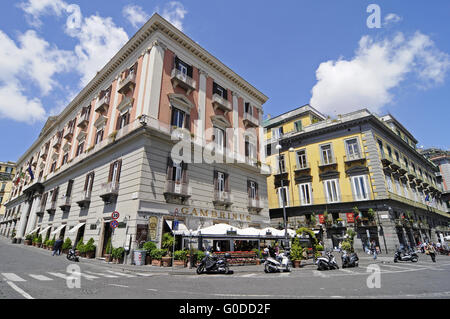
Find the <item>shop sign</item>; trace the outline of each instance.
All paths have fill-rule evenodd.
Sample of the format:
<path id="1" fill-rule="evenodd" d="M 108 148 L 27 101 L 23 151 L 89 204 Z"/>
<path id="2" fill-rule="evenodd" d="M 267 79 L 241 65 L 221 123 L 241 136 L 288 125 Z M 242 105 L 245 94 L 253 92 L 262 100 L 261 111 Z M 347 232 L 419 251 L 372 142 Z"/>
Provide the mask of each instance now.
<path id="1" fill-rule="evenodd" d="M 346 213 L 347 218 L 347 222 L 349 223 L 353 223 L 355 222 L 354 217 L 354 213 Z"/>
<path id="2" fill-rule="evenodd" d="M 319 216 L 319 222 L 320 224 L 324 224 L 325 222 L 324 215 L 322 214 L 317 215 Z"/>
<path id="3" fill-rule="evenodd" d="M 153 216 L 149 218 L 149 232 L 150 240 L 152 241 L 156 241 L 157 237 L 157 232 L 158 218 L 155 216 Z"/>
<path id="4" fill-rule="evenodd" d="M 247 214 L 230 212 L 226 212 L 220 211 L 197 208 L 182 207 L 181 210 L 181 214 L 184 215 L 190 215 L 200 217 L 204 217 L 233 220 L 238 220 L 247 222 L 251 222 L 251 216 Z"/>

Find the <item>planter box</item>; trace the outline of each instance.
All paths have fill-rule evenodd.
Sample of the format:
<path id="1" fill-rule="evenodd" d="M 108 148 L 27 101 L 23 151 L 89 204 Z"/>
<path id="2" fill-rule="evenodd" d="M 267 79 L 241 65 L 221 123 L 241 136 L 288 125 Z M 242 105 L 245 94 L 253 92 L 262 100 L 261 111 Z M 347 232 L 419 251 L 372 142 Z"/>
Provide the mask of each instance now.
<path id="1" fill-rule="evenodd" d="M 91 259 L 95 257 L 95 251 L 88 251 L 90 252 L 86 252 L 86 257 L 90 259 Z"/>
<path id="2" fill-rule="evenodd" d="M 162 257 L 162 266 L 165 267 L 170 267 L 172 263 L 172 257 Z"/>
<path id="3" fill-rule="evenodd" d="M 41 248 L 46 249 L 47 249 L 47 245 L 44 244 L 44 246 L 43 244 Z"/>
<path id="4" fill-rule="evenodd" d="M 152 264 L 152 260 L 151 256 L 147 255 L 146 255 L 145 259 L 145 263 L 146 265 L 150 265 Z"/>
<path id="5" fill-rule="evenodd" d="M 183 260 L 174 260 L 174 266 L 179 267 L 186 267 L 186 262 Z"/>
<path id="6" fill-rule="evenodd" d="M 294 260 L 293 263 L 294 268 L 300 268 L 301 266 L 301 260 Z"/>
<path id="7" fill-rule="evenodd" d="M 162 264 L 161 265 L 161 260 L 153 259 L 152 258 L 151 264 L 152 266 L 156 266 L 160 267 Z"/>
<path id="8" fill-rule="evenodd" d="M 40 243 L 36 243 L 36 246 L 39 248 L 41 248 L 42 244 Z"/>
<path id="9" fill-rule="evenodd" d="M 67 254 L 69 250 L 70 249 L 62 249 L 62 253 L 65 254 Z"/>
<path id="10" fill-rule="evenodd" d="M 86 252 L 82 252 L 81 251 L 80 256 L 85 258 L 86 256 Z"/>
<path id="11" fill-rule="evenodd" d="M 105 262 L 109 262 L 113 259 L 112 258 L 110 254 L 105 254 Z"/>
<path id="12" fill-rule="evenodd" d="M 30 240 L 25 240 L 24 243 L 24 245 L 31 245 L 32 243 L 32 241 Z"/>

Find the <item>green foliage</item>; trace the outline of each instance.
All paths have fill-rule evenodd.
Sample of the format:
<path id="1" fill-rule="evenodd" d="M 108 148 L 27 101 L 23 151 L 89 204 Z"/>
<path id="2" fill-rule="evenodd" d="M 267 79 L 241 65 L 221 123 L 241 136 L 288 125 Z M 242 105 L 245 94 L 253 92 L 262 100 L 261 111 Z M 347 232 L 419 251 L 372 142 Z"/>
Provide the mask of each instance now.
<path id="1" fill-rule="evenodd" d="M 342 243 L 341 249 L 349 252 L 352 251 L 352 246 L 348 240 L 344 240 Z"/>
<path id="2" fill-rule="evenodd" d="M 96 246 L 94 244 L 94 239 L 92 238 L 90 238 L 86 244 L 84 246 L 84 252 L 92 252 L 96 250 Z"/>
<path id="3" fill-rule="evenodd" d="M 368 216 L 369 220 L 373 221 L 375 217 L 375 213 L 373 209 L 371 207 L 368 211 Z"/>
<path id="4" fill-rule="evenodd" d="M 299 235 L 304 235 L 302 234 L 307 233 L 312 240 L 312 244 L 316 244 L 317 242 L 317 237 L 316 239 L 314 231 L 310 229 L 305 227 L 301 227 L 296 230 L 296 233 Z"/>
<path id="5" fill-rule="evenodd" d="M 66 238 L 66 239 L 63 244 L 62 247 L 63 250 L 68 249 L 70 249 L 72 246 L 72 242 L 70 238 Z"/>
<path id="6" fill-rule="evenodd" d="M 261 259 L 262 258 L 262 254 L 260 250 L 255 248 L 256 249 L 252 249 L 253 252 L 256 252 L 257 258 Z"/>
<path id="7" fill-rule="evenodd" d="M 33 240 L 33 235 L 29 234 L 27 235 L 26 235 L 25 239 L 28 240 Z"/>
<path id="8" fill-rule="evenodd" d="M 42 243 L 42 237 L 43 236 L 39 235 L 36 242 L 38 243 Z"/>
<path id="9" fill-rule="evenodd" d="M 195 250 L 193 254 L 194 260 L 193 262 L 196 263 L 194 262 L 200 261 L 205 257 L 205 253 L 204 252 L 199 250 Z"/>
<path id="10" fill-rule="evenodd" d="M 146 252 L 146 256 L 147 255 L 151 256 L 151 251 L 155 249 L 157 249 L 157 247 L 155 243 L 150 241 L 143 243 L 143 248 Z"/>
<path id="11" fill-rule="evenodd" d="M 167 250 L 165 249 L 153 249 L 150 254 L 152 259 L 160 260 L 167 254 Z"/>
<path id="12" fill-rule="evenodd" d="M 111 236 L 108 240 L 106 248 L 106 252 L 104 253 L 111 255 L 112 255 L 113 248 L 111 240 Z"/>
<path id="13" fill-rule="evenodd" d="M 112 251 L 112 256 L 113 258 L 122 259 L 125 251 L 126 250 L 122 247 L 118 247 L 120 248 L 114 248 Z"/>
<path id="14" fill-rule="evenodd" d="M 83 237 L 81 237 L 76 246 L 76 250 L 80 251 L 81 252 L 85 252 L 83 251 L 84 249 Z"/>
<path id="15" fill-rule="evenodd" d="M 172 249 L 174 242 L 174 237 L 169 233 L 165 233 L 162 238 L 162 248 L 169 250 Z"/>
<path id="16" fill-rule="evenodd" d="M 311 224 L 315 225 L 317 221 L 315 214 L 311 214 L 311 219 L 310 217 Z"/>
<path id="17" fill-rule="evenodd" d="M 174 259 L 177 260 L 181 260 L 185 261 L 187 260 L 187 256 L 188 252 L 187 250 L 178 250 L 174 252 Z"/>
<path id="18" fill-rule="evenodd" d="M 300 244 L 299 237 L 298 239 L 297 237 L 293 239 L 293 243 L 292 244 L 290 253 L 292 261 L 293 260 L 302 260 L 303 258 L 303 249 L 301 245 Z"/>
<path id="19" fill-rule="evenodd" d="M 315 250 L 318 251 L 323 251 L 324 249 L 324 247 L 322 245 L 318 244 L 315 245 Z"/>

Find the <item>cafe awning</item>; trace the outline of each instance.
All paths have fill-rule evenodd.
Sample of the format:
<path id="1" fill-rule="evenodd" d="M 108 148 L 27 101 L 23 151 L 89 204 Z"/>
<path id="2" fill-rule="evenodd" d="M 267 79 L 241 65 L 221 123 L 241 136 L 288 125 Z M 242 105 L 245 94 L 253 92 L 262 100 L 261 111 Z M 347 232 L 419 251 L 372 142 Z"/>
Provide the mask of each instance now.
<path id="1" fill-rule="evenodd" d="M 40 227 L 40 226 L 36 227 L 35 229 L 28 233 L 28 235 L 30 235 L 36 232 Z"/>
<path id="2" fill-rule="evenodd" d="M 52 227 L 50 226 L 45 227 L 47 228 L 42 229 L 39 233 L 40 235 L 44 233 L 49 229 Z"/>
<path id="3" fill-rule="evenodd" d="M 51 235 L 55 235 L 61 231 L 66 225 L 66 224 L 60 226 L 52 232 L 51 231 Z"/>
<path id="4" fill-rule="evenodd" d="M 78 224 L 68 231 L 68 234 L 72 234 L 85 224 L 84 222 L 82 223 L 80 223 Z"/>

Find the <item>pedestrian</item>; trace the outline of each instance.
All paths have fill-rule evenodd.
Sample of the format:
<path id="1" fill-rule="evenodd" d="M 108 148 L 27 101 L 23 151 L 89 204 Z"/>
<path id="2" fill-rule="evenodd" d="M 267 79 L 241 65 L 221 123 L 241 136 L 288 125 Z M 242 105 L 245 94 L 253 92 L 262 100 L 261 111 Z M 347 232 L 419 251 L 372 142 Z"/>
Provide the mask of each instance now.
<path id="1" fill-rule="evenodd" d="M 265 258 L 269 257 L 269 250 L 267 246 L 265 246 L 263 252 L 263 257 Z"/>
<path id="2" fill-rule="evenodd" d="M 429 243 L 426 250 L 426 254 L 430 255 L 431 258 L 433 262 L 436 262 L 435 258 L 436 254 L 436 251 L 433 245 Z"/>
<path id="3" fill-rule="evenodd" d="M 373 259 L 376 259 L 377 257 L 377 252 L 375 240 L 372 240 L 370 248 L 373 255 L 374 256 Z"/>
<path id="4" fill-rule="evenodd" d="M 343 251 L 342 250 L 342 243 L 340 240 L 339 245 L 339 252 Z"/>
<path id="5" fill-rule="evenodd" d="M 56 252 L 58 256 L 61 254 L 61 250 L 63 243 L 63 239 L 61 235 L 55 242 L 53 246 L 53 251 L 52 256 L 54 256 Z"/>

